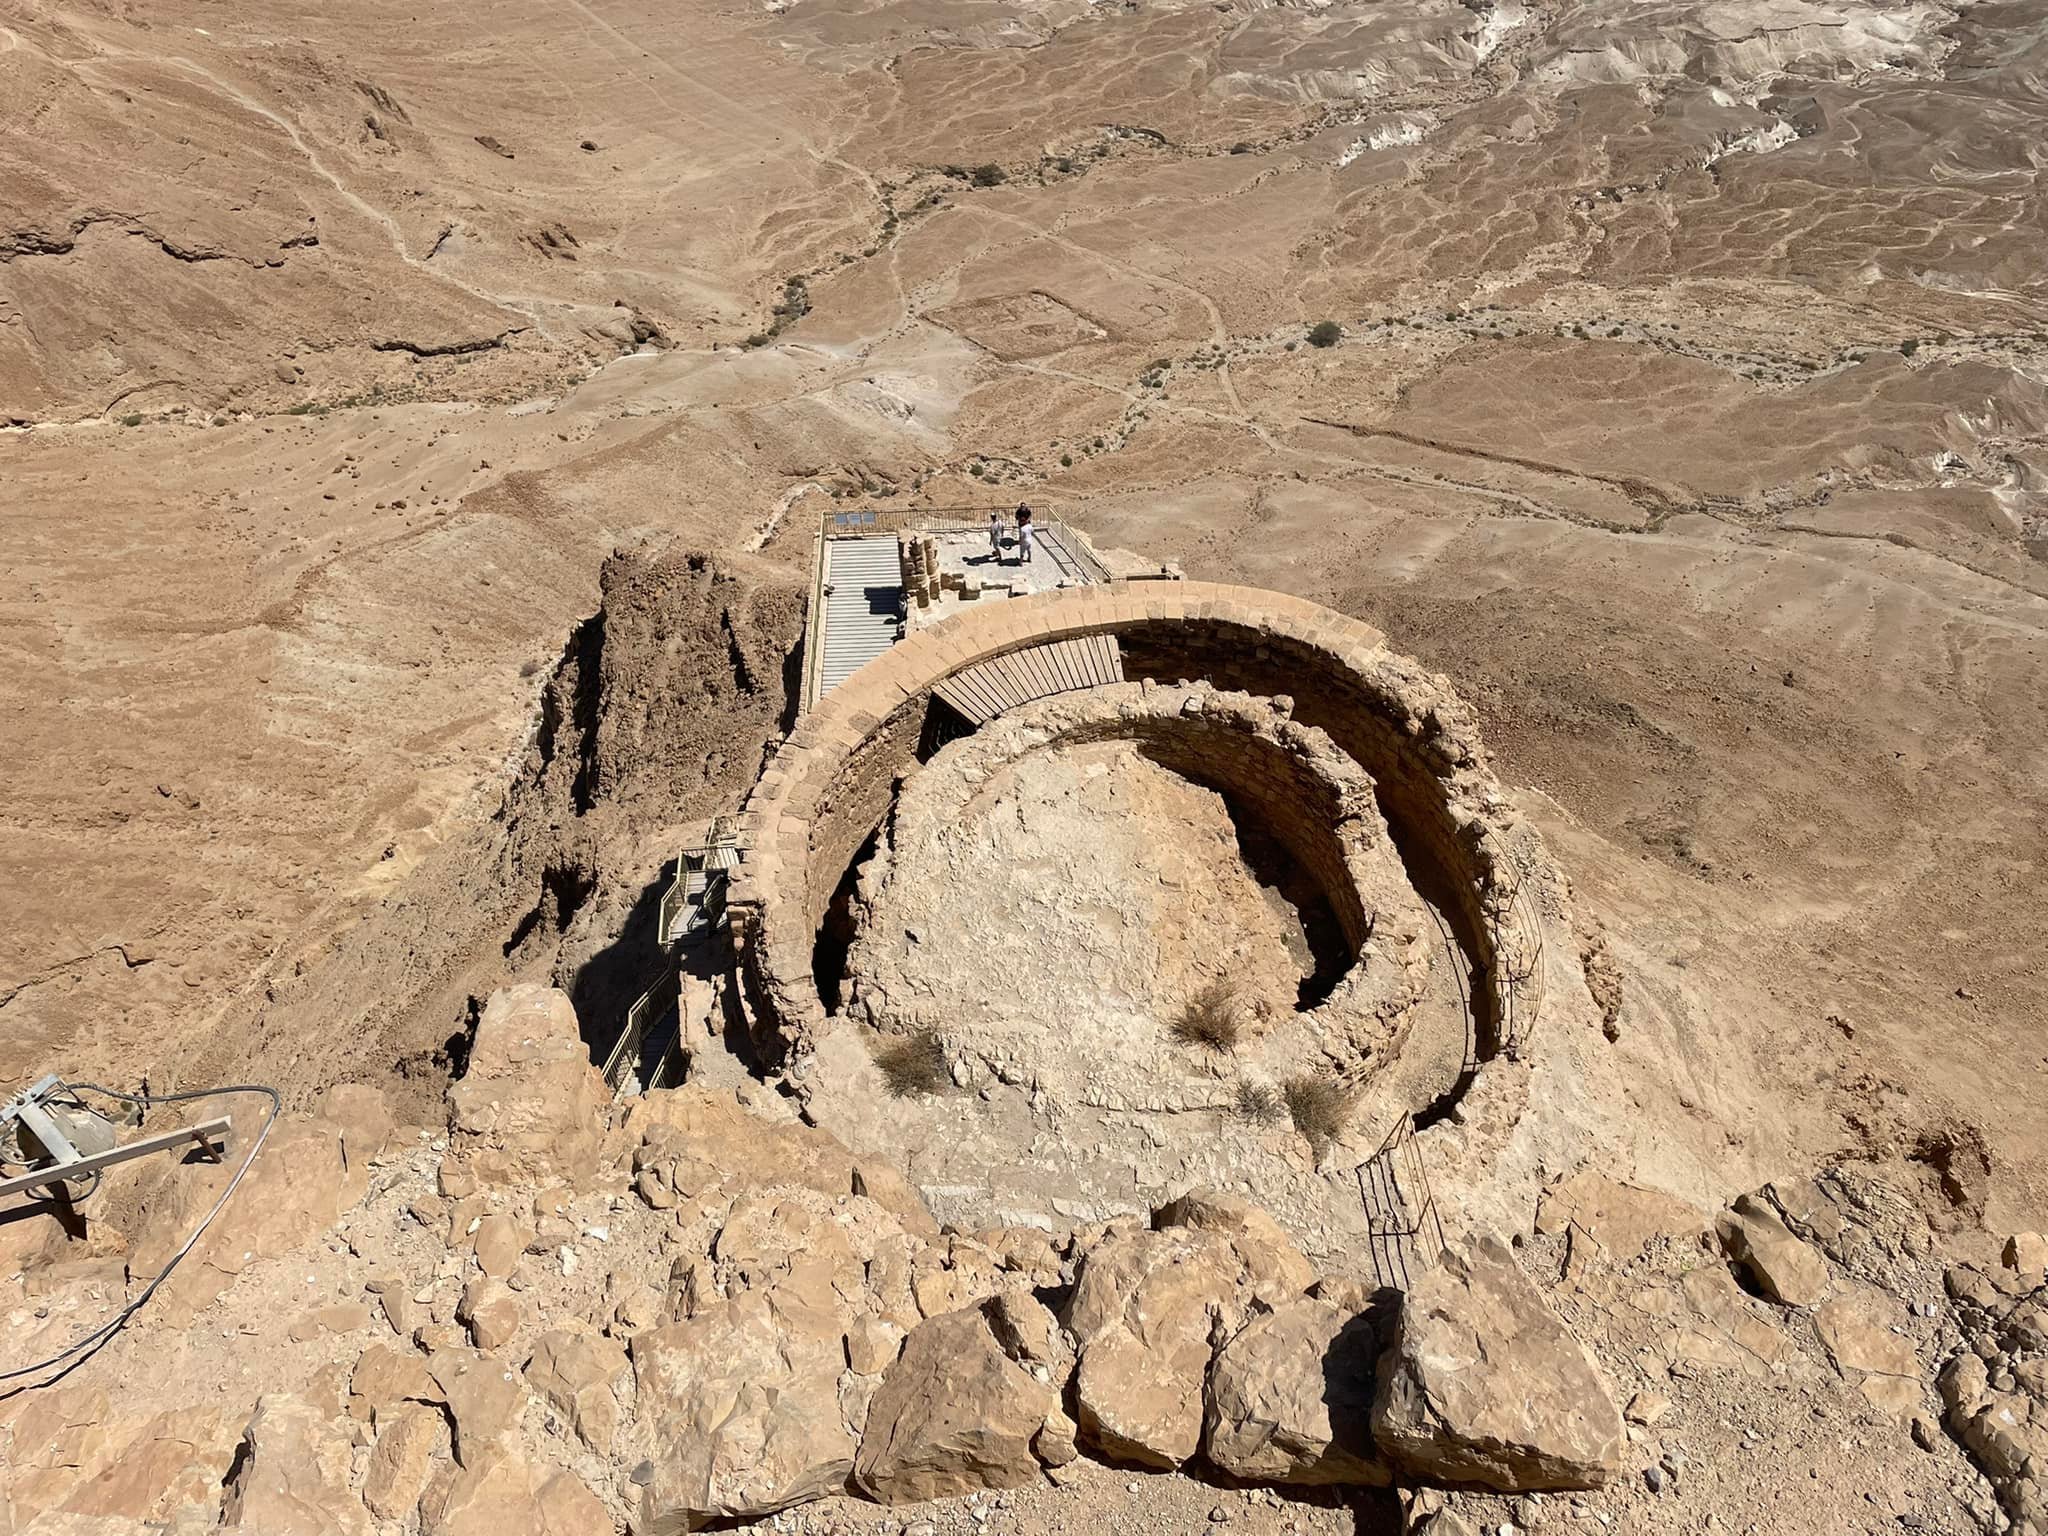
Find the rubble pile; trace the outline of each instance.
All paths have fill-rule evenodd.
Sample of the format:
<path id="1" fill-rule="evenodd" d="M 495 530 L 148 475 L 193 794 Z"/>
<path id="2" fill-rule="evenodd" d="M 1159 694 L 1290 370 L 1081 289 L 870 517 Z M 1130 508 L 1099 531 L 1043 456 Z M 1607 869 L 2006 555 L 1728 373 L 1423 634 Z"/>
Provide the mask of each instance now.
<path id="1" fill-rule="evenodd" d="M 342 1088 L 280 1126 L 238 1199 L 151 1309 L 77 1373 L 0 1399 L 0 1529 L 8 1536 L 107 1536 L 118 1530 L 263 1532 L 263 1536 L 644 1536 L 769 1520 L 785 1531 L 857 1528 L 788 1511 L 836 1496 L 888 1507 L 955 1499 L 980 1521 L 1021 1489 L 1070 1494 L 1092 1464 L 1193 1475 L 1309 1500 L 1317 1489 L 1385 1490 L 1414 1530 L 1529 1528 L 1550 1499 L 1615 1517 L 1743 1473 L 1744 1456 L 1695 1461 L 1716 1416 L 1748 1403 L 1741 1449 L 1762 1443 L 1755 1415 L 1780 1411 L 1776 1434 L 1827 1459 L 1829 1422 L 1929 1453 L 1922 1479 L 1885 1496 L 1909 1513 L 1939 1478 L 1964 1509 L 1982 1487 L 1958 1447 L 1987 1472 L 2005 1509 L 1980 1506 L 1985 1529 L 2040 1530 L 2048 1429 L 2048 1307 L 2042 1238 L 2015 1235 L 2001 1265 L 1950 1268 L 1947 1309 L 1910 1295 L 1932 1250 L 1876 1188 L 1778 1183 L 1741 1198 L 1718 1217 L 1586 1170 L 1548 1187 L 1530 1233 L 1459 1241 L 1417 1269 L 1405 1295 L 1314 1266 L 1269 1213 L 1235 1194 L 1195 1188 L 1150 1212 L 1061 1230 L 941 1228 L 894 1169 L 856 1156 L 763 1085 L 681 1088 L 611 1101 L 584 1055 L 573 1009 L 559 991 L 521 985 L 490 999 L 441 1126 L 397 1127 L 374 1091 Z M 12 1339 L 75 1335 L 122 1271 L 145 1277 L 226 1170 L 176 1167 L 81 1239 L 9 1229 L 23 1278 L 5 1319 Z M 1938 1390 L 1953 1442 L 1921 1410 Z M 1961 1339 L 1933 1386 L 1924 1364 Z"/>
<path id="2" fill-rule="evenodd" d="M 1268 1214 L 1238 1197 L 1194 1190 L 1153 1213 L 1065 1231 L 940 1229 L 900 1176 L 859 1159 L 754 1084 L 735 1094 L 691 1086 L 611 1103 L 583 1054 L 573 1010 L 560 992 L 522 985 L 490 1000 L 441 1128 L 402 1133 L 357 1089 L 333 1096 L 326 1115 L 284 1124 L 240 1201 L 183 1270 L 193 1278 L 136 1332 L 190 1324 L 191 1339 L 263 1298 L 235 1295 L 237 1272 L 326 1239 L 326 1257 L 363 1276 L 353 1298 L 309 1307 L 286 1333 L 331 1358 L 307 1380 L 269 1379 L 242 1406 L 167 1415 L 115 1412 L 104 1389 L 58 1382 L 0 1403 L 12 1536 L 98 1531 L 84 1516 L 288 1536 L 653 1533 L 754 1519 L 838 1493 L 894 1505 L 1043 1483 L 1084 1456 L 1157 1471 L 1201 1463 L 1247 1483 L 1369 1485 L 1484 1469 L 1497 1488 L 1594 1487 L 1619 1469 L 1618 1413 L 1597 1371 L 1497 1242 L 1454 1260 L 1405 1312 L 1350 1279 L 1320 1275 Z M 1441 1412 L 1435 1329 L 1471 1337 L 1506 1322 L 1473 1386 L 1524 1408 Z M 207 1185 L 171 1180 L 143 1213 L 127 1262 L 140 1272 Z M 372 1252 L 366 1214 L 403 1201 L 404 1252 Z"/>

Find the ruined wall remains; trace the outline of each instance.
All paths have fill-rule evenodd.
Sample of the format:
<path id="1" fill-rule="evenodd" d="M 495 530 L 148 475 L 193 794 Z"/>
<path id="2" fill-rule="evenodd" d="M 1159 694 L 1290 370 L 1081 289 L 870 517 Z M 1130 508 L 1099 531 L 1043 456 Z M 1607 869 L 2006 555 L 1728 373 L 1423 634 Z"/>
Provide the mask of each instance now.
<path id="1" fill-rule="evenodd" d="M 1175 775 L 1211 789 L 1273 836 L 1315 884 L 1336 918 L 1350 962 L 1319 1005 L 1298 1015 L 1333 1070 L 1359 1073 L 1399 1052 L 1410 1008 L 1426 987 L 1435 935 L 1407 880 L 1382 818 L 1370 777 L 1322 731 L 1293 722 L 1280 701 L 1198 685 L 1164 686 L 1146 681 L 1062 692 L 1007 711 L 980 730 L 948 746 L 906 781 L 889 817 L 885 855 L 869 865 L 860 885 L 864 903 L 885 903 L 907 883 L 935 889 L 961 854 L 951 835 L 975 820 L 977 803 L 1028 759 L 1115 742 L 1127 743 Z M 935 993 L 923 957 L 947 919 L 924 908 L 917 924 L 925 940 L 907 947 L 893 938 L 868 946 L 857 970 L 862 994 L 928 1003 Z"/>
<path id="2" fill-rule="evenodd" d="M 747 803 L 742 835 L 749 853 L 729 904 L 746 993 L 758 1027 L 795 1049 L 828 1022 L 812 973 L 812 946 L 828 905 L 854 854 L 887 814 L 899 776 L 915 767 L 928 734 L 932 686 L 977 661 L 1050 641 L 1102 633 L 1119 638 L 1128 676 L 1174 682 L 1195 681 L 1287 702 L 1296 721 L 1323 731 L 1376 781 L 1381 808 L 1418 888 L 1446 912 L 1483 985 L 1474 1001 L 1481 1059 L 1501 1049 L 1517 981 L 1496 951 L 1528 952 L 1540 920 L 1523 892 L 1530 855 L 1509 858 L 1510 835 L 1520 833 L 1489 766 L 1473 715 L 1444 680 L 1388 649 L 1377 629 L 1307 601 L 1254 589 L 1206 583 L 1121 582 L 1038 594 L 967 612 L 909 637 L 836 689 L 783 741 Z M 1173 763 L 1201 778 L 1199 763 Z"/>

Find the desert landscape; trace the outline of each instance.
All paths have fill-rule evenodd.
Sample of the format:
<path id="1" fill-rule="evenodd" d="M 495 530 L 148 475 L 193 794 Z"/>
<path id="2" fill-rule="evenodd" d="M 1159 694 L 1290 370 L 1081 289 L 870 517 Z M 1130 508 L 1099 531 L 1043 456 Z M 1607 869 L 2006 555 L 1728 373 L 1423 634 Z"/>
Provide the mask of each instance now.
<path id="1" fill-rule="evenodd" d="M 2048 1532 L 2048 243 L 2048 20 L 2005 0 L 1312 0 L 986 0 L 284 8 L 0 0 L 0 590 L 9 748 L 0 769 L 0 1102 L 57 1073 L 124 1139 L 234 1114 L 228 1159 L 155 1155 L 1 1207 L 0 1536 L 191 1532 L 598 1536 L 751 1525 L 787 1532 L 1723 1532 Z M 886 653 L 821 680 L 833 545 L 865 537 L 902 573 Z M 676 1040 L 659 1074 L 604 1072 L 640 998 L 665 995 Z M 672 935 L 679 854 L 727 847 L 718 911 Z M 1064 575 L 965 549 L 1028 502 Z M 279 1096 L 174 1102 L 165 1094 L 248 1083 Z M 0 1179 L 37 1160 L 0 1133 Z"/>

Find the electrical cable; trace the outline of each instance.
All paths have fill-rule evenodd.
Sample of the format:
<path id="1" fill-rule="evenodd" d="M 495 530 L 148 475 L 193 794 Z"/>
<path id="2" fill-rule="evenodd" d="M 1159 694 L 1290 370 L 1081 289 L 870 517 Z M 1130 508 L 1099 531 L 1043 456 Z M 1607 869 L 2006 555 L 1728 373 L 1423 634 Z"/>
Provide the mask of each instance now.
<path id="1" fill-rule="evenodd" d="M 12 1381 L 62 1365 L 69 1369 L 117 1332 L 148 1301 L 195 1246 L 235 1192 L 282 1112 L 281 1095 L 271 1086 L 250 1084 L 168 1093 L 130 1093 L 93 1084 L 60 1084 L 69 1092 L 92 1092 L 142 1106 L 145 1111 L 154 1104 L 189 1101 L 235 1094 L 261 1094 L 270 1100 L 270 1112 L 237 1170 L 194 1231 L 136 1297 L 127 1303 L 114 1317 L 53 1356 L 31 1365 L 0 1371 L 0 1382 Z"/>

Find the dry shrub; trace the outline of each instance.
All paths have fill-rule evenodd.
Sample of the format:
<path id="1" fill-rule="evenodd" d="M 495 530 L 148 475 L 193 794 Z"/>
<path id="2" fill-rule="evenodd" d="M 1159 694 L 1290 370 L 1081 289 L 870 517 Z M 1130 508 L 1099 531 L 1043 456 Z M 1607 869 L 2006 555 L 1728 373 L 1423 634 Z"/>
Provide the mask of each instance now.
<path id="1" fill-rule="evenodd" d="M 1235 1112 L 1240 1118 L 1255 1124 L 1272 1124 L 1283 1118 L 1287 1112 L 1286 1102 L 1280 1090 L 1270 1084 L 1244 1079 L 1236 1085 Z"/>
<path id="2" fill-rule="evenodd" d="M 1236 991 L 1219 982 L 1205 987 L 1182 1010 L 1169 1026 L 1173 1038 L 1182 1043 L 1222 1053 L 1233 1050 L 1245 1032 L 1246 1011 Z"/>
<path id="3" fill-rule="evenodd" d="M 1309 1142 L 1318 1161 L 1343 1131 L 1355 1106 L 1356 1093 L 1328 1075 L 1303 1074 L 1287 1080 L 1284 1090 L 1285 1104 L 1296 1128 Z"/>
<path id="4" fill-rule="evenodd" d="M 946 1047 L 936 1031 L 925 1027 L 907 1035 L 889 1037 L 875 1046 L 874 1057 L 893 1097 L 901 1098 L 934 1094 L 950 1084 L 951 1078 Z"/>

